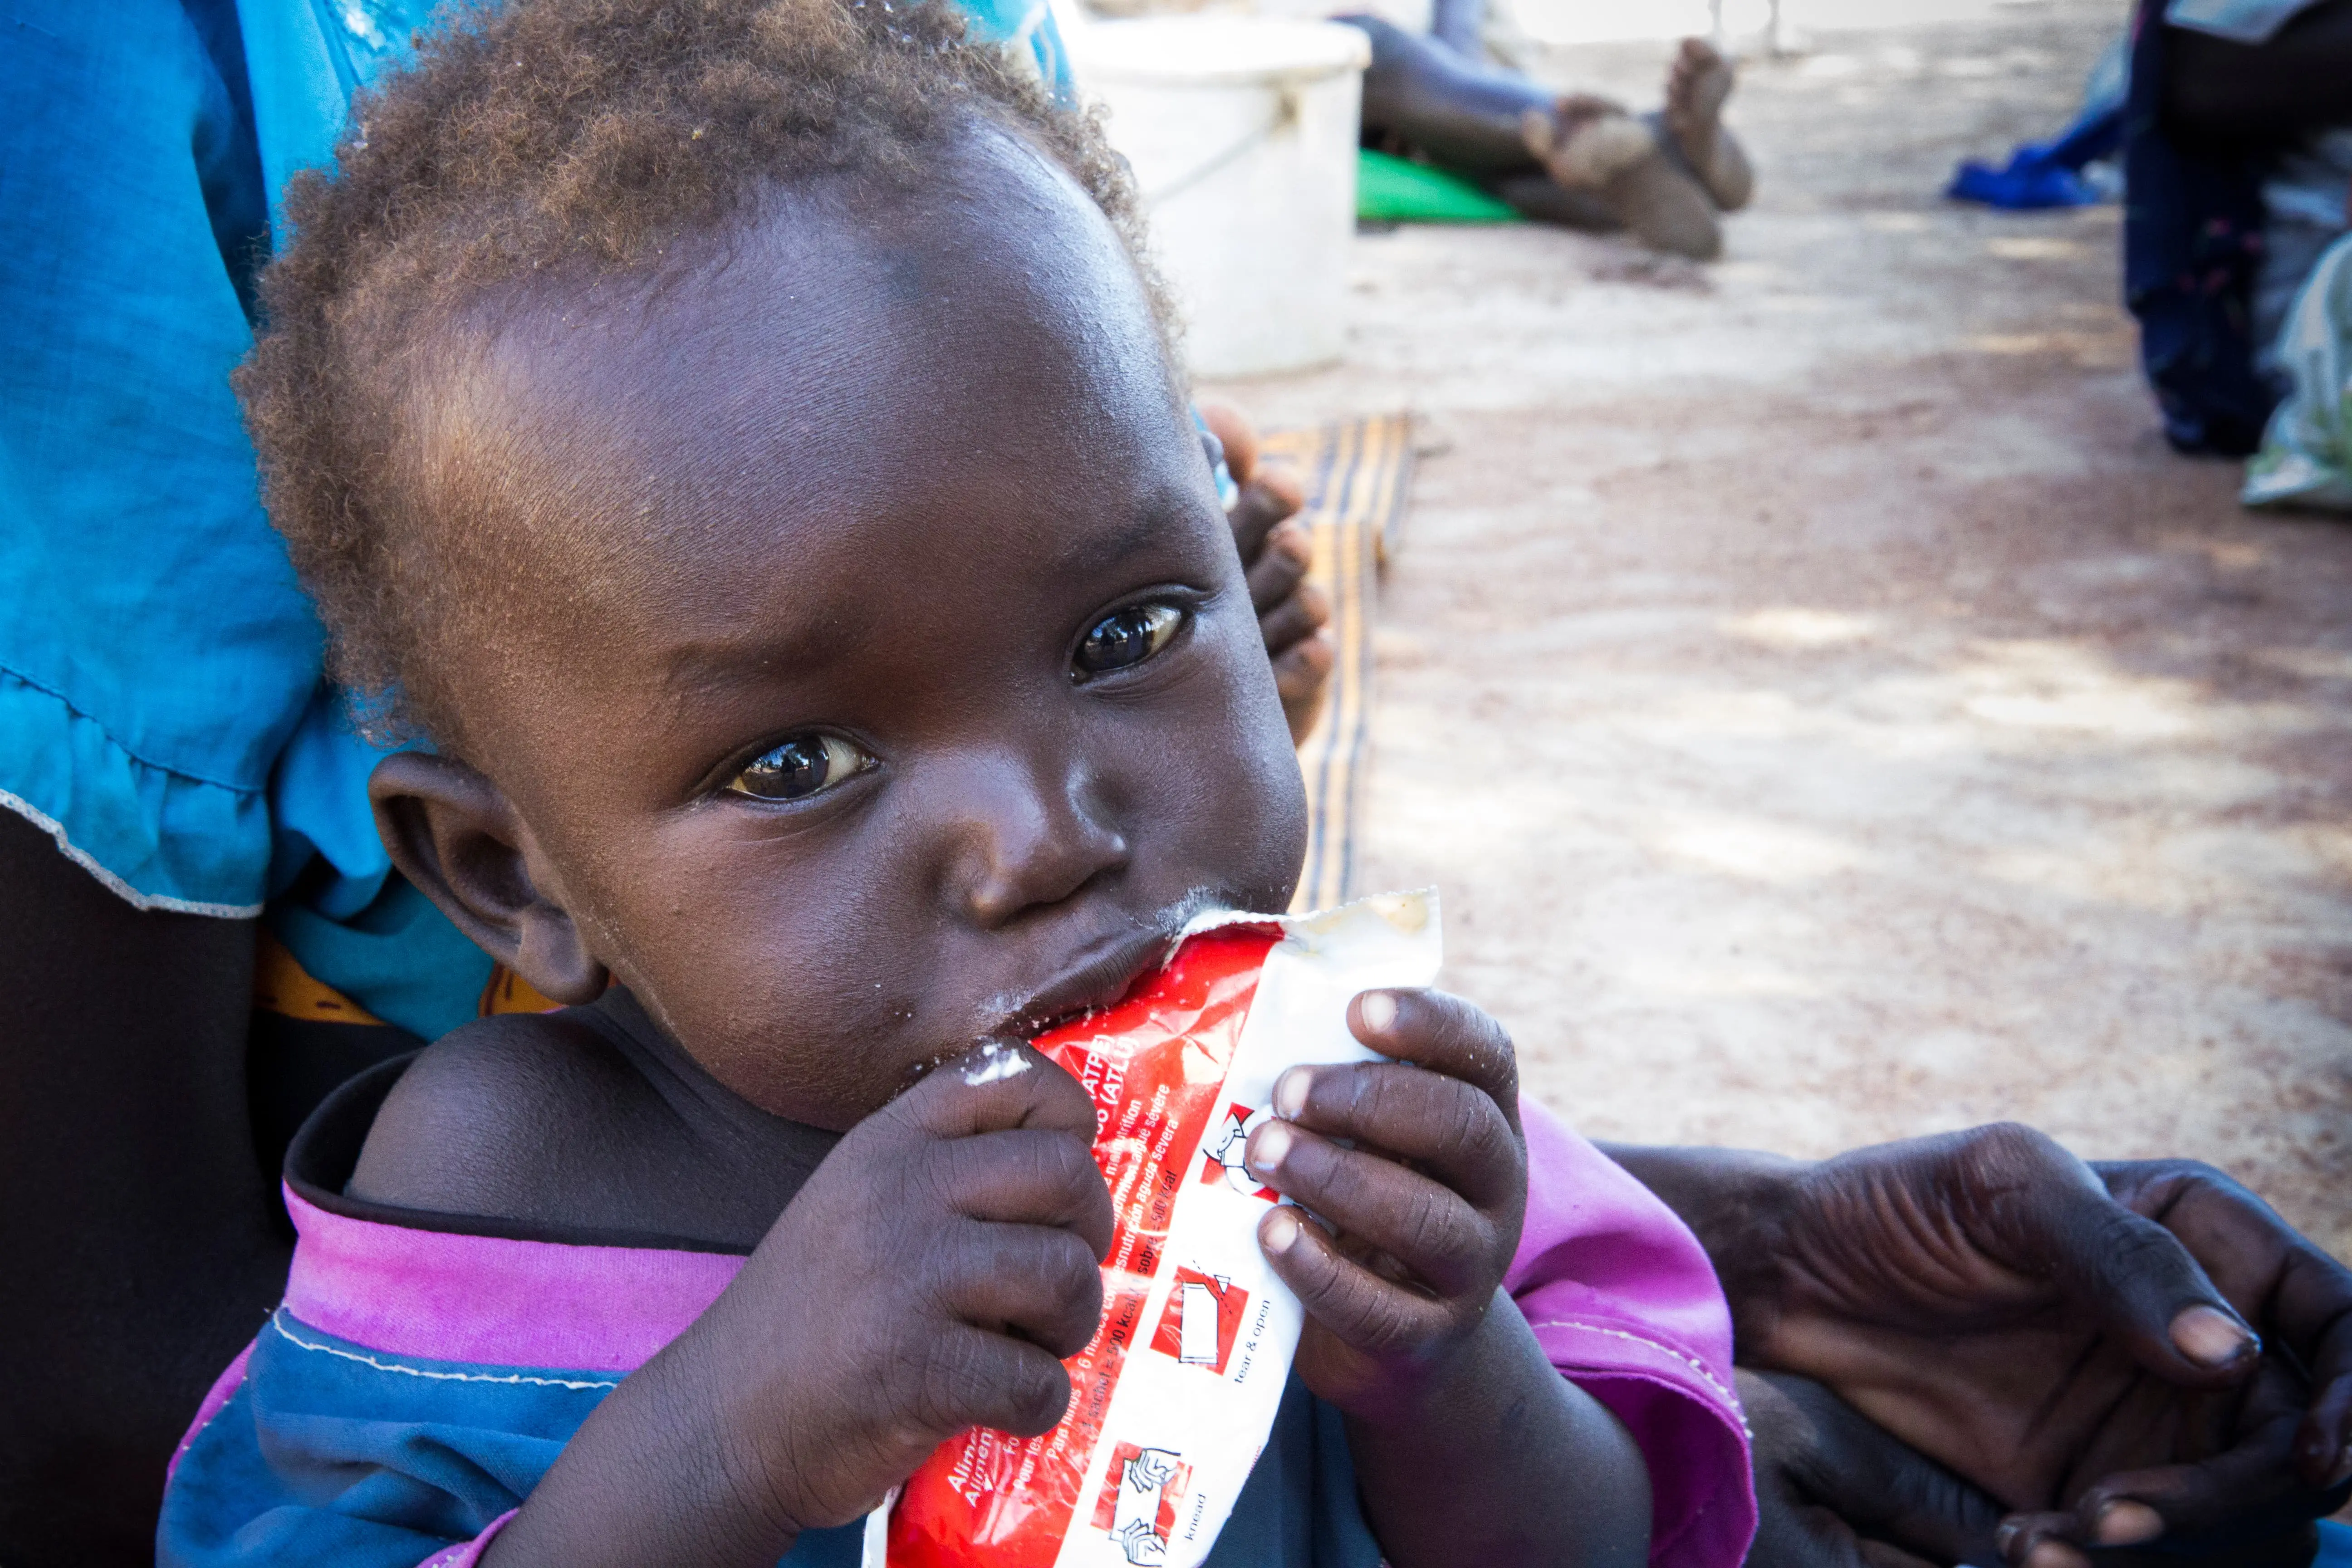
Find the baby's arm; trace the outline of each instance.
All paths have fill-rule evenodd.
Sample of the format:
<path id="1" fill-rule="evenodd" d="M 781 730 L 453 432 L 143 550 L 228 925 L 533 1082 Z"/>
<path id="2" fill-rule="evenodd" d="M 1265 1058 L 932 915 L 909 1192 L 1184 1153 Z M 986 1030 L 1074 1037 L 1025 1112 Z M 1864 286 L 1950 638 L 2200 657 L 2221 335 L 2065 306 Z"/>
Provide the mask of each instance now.
<path id="1" fill-rule="evenodd" d="M 1367 992 L 1350 1009 L 1353 1033 L 1393 1062 L 1292 1069 L 1276 1086 L 1276 1120 L 1255 1133 L 1249 1150 L 1253 1173 L 1334 1226 L 1337 1237 L 1288 1206 L 1274 1211 L 1259 1227 L 1266 1251 L 1309 1313 L 1297 1366 L 1311 1391 L 1345 1412 L 1363 1506 L 1386 1556 L 1402 1568 L 1454 1563 L 1609 1564 L 1634 1568 L 1648 1559 L 1650 1479 L 1641 1448 L 1610 1412 L 1556 1370 L 1501 1282 L 1517 1247 L 1528 1190 L 1512 1047 L 1499 1026 L 1475 1007 L 1435 991 Z"/>
<path id="2" fill-rule="evenodd" d="M 488 1568 L 773 1564 L 803 1529 L 848 1523 L 872 1508 L 945 1437 L 976 1424 L 1025 1435 L 1048 1430 L 1063 1413 L 1070 1385 L 1057 1357 L 1076 1352 L 1095 1331 L 1101 1308 L 1099 1261 L 1112 1232 L 1109 1199 L 1090 1153 L 1094 1108 L 1069 1076 L 1031 1054 L 1032 1071 L 970 1075 L 953 1061 L 848 1133 L 803 1186 L 728 1289 L 691 1328 L 624 1383 L 589 1418 L 481 1559 Z"/>

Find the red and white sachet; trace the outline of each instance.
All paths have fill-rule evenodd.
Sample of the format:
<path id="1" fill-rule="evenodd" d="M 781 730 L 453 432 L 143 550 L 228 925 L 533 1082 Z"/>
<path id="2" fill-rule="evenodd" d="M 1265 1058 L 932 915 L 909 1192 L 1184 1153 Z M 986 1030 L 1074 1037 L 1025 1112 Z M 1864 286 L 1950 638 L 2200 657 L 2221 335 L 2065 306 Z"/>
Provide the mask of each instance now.
<path id="1" fill-rule="evenodd" d="M 1105 1314 L 1091 1342 L 1066 1363 L 1073 1389 L 1066 1415 L 1052 1431 L 1030 1439 L 977 1427 L 944 1444 L 867 1522 L 864 1568 L 1195 1568 L 1211 1550 L 1269 1434 L 1302 1327 L 1301 1307 L 1269 1268 L 1256 1240 L 1258 1221 L 1277 1198 L 1244 1170 L 1244 1141 L 1265 1118 L 1275 1079 L 1290 1066 L 1376 1059 L 1346 1026 L 1348 1004 L 1363 989 L 1430 985 L 1442 960 L 1435 890 L 1370 897 L 1323 913 L 1281 919 L 1228 913 L 1195 919 L 1161 970 L 1140 979 L 1118 1003 L 1041 1036 L 1034 1044 L 1087 1087 L 1097 1109 L 1097 1160 L 1112 1192 L 1116 1229 L 1103 1273 Z"/>

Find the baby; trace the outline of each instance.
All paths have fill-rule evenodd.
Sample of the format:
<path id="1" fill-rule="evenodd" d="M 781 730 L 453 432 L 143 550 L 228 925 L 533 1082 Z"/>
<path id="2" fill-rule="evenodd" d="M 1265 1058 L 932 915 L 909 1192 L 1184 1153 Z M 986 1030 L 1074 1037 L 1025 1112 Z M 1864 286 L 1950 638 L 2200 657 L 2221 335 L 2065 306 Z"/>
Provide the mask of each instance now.
<path id="1" fill-rule="evenodd" d="M 1118 998 L 1200 909 L 1284 910 L 1305 847 L 1304 794 L 1237 555 L 1174 374 L 1122 166 L 1099 136 L 938 7 L 877 0 L 524 0 L 448 30 L 362 112 L 332 179 L 308 178 L 267 285 L 269 328 L 241 376 L 278 524 L 334 631 L 339 673 L 431 747 L 393 755 L 372 784 L 380 827 L 400 868 L 484 948 L 566 1009 L 483 1020 L 339 1090 L 289 1153 L 288 1202 L 301 1235 L 284 1304 L 209 1395 L 175 1461 L 159 1541 L 163 1563 L 699 1565 L 856 1561 L 859 1520 L 947 1437 L 977 1424 L 1032 1435 L 1062 1415 L 1069 1355 L 1095 1331 L 1111 1207 L 1091 1155 L 1092 1104 L 1066 1073 L 927 1070 Z M 1211 1560 L 1218 1564 L 1738 1563 L 1754 1520 L 1723 1303 L 1696 1243 L 1628 1177 L 1517 1093 L 1511 1045 L 1492 1019 L 1442 993 L 1365 993 L 1349 1023 L 1388 1063 L 1293 1070 L 1245 1151 L 1250 1173 L 1302 1205 L 1270 1208 L 1258 1240 L 1308 1315 L 1282 1415 Z"/>

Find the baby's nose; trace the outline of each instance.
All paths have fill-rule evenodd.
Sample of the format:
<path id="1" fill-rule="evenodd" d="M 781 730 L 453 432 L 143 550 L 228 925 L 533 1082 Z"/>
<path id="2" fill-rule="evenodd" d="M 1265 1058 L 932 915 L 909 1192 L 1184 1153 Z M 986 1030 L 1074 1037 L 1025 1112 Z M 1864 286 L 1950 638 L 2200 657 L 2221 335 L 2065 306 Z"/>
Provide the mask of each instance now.
<path id="1" fill-rule="evenodd" d="M 1032 909 L 1055 904 L 1075 895 L 1097 877 L 1126 865 L 1130 852 L 1127 837 L 1110 819 L 1097 793 L 1076 769 L 1042 766 L 1031 760 L 1000 756 L 966 769 L 954 795 L 950 863 L 950 892 L 968 919 L 983 927 L 1001 926 Z"/>

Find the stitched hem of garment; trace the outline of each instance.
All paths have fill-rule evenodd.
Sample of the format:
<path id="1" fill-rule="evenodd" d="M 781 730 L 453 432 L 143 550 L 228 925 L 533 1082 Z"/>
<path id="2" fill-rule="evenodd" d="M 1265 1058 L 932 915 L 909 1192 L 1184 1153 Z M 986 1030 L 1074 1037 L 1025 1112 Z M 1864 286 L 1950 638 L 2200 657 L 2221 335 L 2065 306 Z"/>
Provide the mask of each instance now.
<path id="1" fill-rule="evenodd" d="M 249 1342 L 215 1382 L 189 1428 L 166 1465 L 166 1479 L 168 1487 L 184 1458 L 206 1430 L 225 1414 L 248 1379 L 249 1364 L 256 1344 Z"/>
<path id="2" fill-rule="evenodd" d="M 367 1353 L 303 1340 L 285 1328 L 286 1314 L 282 1308 L 270 1319 L 270 1329 L 297 1348 L 363 1364 L 375 1370 L 435 1381 L 564 1388 L 568 1390 L 613 1389 L 619 1387 L 619 1379 L 568 1379 L 523 1373 L 498 1374 L 438 1371 L 382 1359 Z"/>
<path id="3" fill-rule="evenodd" d="M 11 666 L 0 663 L 0 675 L 58 703 L 77 721 L 97 726 L 105 736 L 107 744 L 138 766 L 192 784 L 242 794 L 257 793 L 251 787 L 154 760 L 126 745 L 97 716 L 77 703 L 63 691 Z"/>
<path id="4" fill-rule="evenodd" d="M 1670 1357 L 1694 1373 L 1721 1397 L 1729 1413 L 1738 1415 L 1743 1430 L 1747 1429 L 1743 1407 L 1735 1392 L 1726 1387 L 1698 1357 L 1654 1339 L 1602 1324 L 1573 1319 L 1547 1319 L 1542 1323 L 1530 1323 L 1531 1331 L 1548 1328 L 1563 1328 L 1604 1335 L 1643 1346 Z"/>
<path id="5" fill-rule="evenodd" d="M 110 892 L 143 911 L 162 911 L 224 919 L 256 919 L 264 911 L 264 903 L 239 905 L 144 894 L 72 843 L 62 823 L 16 794 L 0 789 L 0 806 L 16 814 L 50 835 L 62 854 L 91 875 Z"/>

